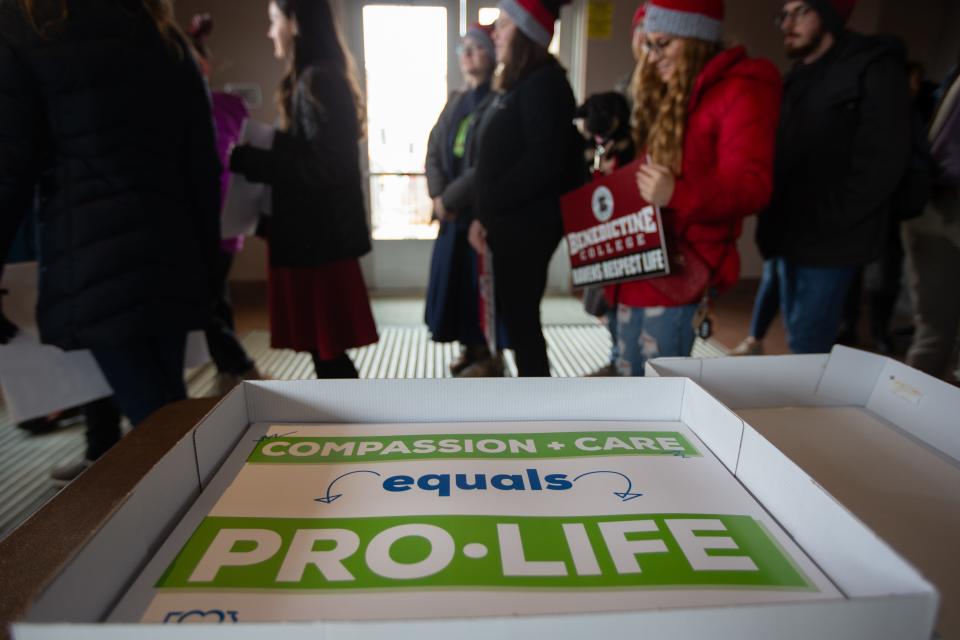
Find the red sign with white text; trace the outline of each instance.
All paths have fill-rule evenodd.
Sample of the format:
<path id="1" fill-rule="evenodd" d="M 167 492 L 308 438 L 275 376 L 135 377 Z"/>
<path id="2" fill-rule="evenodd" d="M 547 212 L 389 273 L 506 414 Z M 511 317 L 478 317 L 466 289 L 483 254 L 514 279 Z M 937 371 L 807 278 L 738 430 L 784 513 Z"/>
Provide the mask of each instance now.
<path id="1" fill-rule="evenodd" d="M 636 176 L 640 161 L 635 161 L 607 176 L 600 177 L 561 198 L 561 209 L 571 264 L 573 285 L 577 288 L 669 275 L 670 270 L 660 210 L 644 201 L 638 190 Z"/>

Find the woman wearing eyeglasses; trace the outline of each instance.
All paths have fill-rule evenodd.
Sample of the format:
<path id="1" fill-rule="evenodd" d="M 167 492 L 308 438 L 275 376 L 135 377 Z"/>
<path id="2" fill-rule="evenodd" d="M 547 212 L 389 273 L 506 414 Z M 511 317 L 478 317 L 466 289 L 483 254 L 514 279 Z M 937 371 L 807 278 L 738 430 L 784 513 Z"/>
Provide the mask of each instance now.
<path id="1" fill-rule="evenodd" d="M 503 362 L 497 355 L 489 352 L 480 325 L 477 254 L 467 242 L 467 233 L 474 216 L 474 175 L 471 153 L 476 121 L 490 90 L 496 59 L 491 27 L 475 24 L 469 28 L 459 49 L 460 68 L 466 82 L 465 88 L 452 94 L 430 135 L 425 166 L 429 194 L 434 204 L 434 214 L 441 225 L 432 257 L 425 318 L 434 342 L 459 342 L 462 348 L 461 356 L 449 366 L 454 376 L 485 377 L 503 375 Z"/>
<path id="2" fill-rule="evenodd" d="M 694 321 L 700 325 L 699 307 L 706 309 L 711 292 L 731 287 L 739 278 L 739 258 L 736 246 L 743 218 L 760 212 L 771 196 L 774 148 L 781 93 L 780 75 L 771 62 L 748 58 L 743 47 L 726 49 L 720 44 L 724 6 L 722 0 L 651 0 L 646 10 L 644 51 L 635 88 L 635 141 L 646 161 L 637 174 L 638 189 L 645 200 L 663 209 L 674 274 L 664 278 L 628 283 L 620 288 L 617 329 L 620 352 L 617 367 L 619 375 L 641 376 L 648 358 L 691 355 L 695 336 Z"/>

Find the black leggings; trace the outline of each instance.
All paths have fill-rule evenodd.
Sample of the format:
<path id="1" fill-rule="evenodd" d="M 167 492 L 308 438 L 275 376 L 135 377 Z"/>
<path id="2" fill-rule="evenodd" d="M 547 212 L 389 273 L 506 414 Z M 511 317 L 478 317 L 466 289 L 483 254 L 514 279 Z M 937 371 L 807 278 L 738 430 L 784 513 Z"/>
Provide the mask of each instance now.
<path id="1" fill-rule="evenodd" d="M 506 242 L 501 241 L 492 247 L 495 279 L 496 315 L 503 320 L 510 346 L 515 352 L 518 375 L 522 377 L 550 377 L 550 370 L 546 342 L 543 334 L 540 315 L 540 305 L 546 289 L 549 263 L 559 238 L 553 241 L 538 238 L 533 234 L 523 234 L 519 238 L 515 236 Z"/>
<path id="2" fill-rule="evenodd" d="M 348 355 L 344 353 L 337 357 L 331 360 L 321 360 L 317 352 L 310 352 L 312 357 L 318 379 L 355 379 L 359 378 L 359 374 L 354 364 Z"/>

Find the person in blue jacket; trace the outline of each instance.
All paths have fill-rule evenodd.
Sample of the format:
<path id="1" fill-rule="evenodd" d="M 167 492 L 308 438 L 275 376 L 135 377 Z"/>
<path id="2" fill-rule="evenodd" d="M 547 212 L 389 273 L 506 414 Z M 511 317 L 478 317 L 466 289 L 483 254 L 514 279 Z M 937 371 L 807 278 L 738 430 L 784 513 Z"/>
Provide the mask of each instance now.
<path id="1" fill-rule="evenodd" d="M 0 3 L 0 263 L 33 199 L 39 193 L 40 274 L 37 319 L 41 340 L 65 350 L 90 350 L 114 392 L 115 401 L 134 426 L 165 405 L 187 397 L 183 376 L 187 333 L 207 326 L 219 247 L 219 173 L 212 116 L 206 86 L 184 36 L 175 25 L 169 0 L 125 0 L 113 2 L 80 2 L 76 0 L 23 0 Z"/>

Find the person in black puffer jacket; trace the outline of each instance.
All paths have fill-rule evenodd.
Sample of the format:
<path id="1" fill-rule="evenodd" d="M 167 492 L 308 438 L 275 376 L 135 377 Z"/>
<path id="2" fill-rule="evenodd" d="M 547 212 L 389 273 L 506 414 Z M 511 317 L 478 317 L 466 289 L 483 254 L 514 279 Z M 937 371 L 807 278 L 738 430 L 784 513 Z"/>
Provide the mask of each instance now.
<path id="1" fill-rule="evenodd" d="M 165 404 L 186 397 L 183 375 L 186 334 L 206 326 L 210 303 L 210 281 L 219 246 L 219 172 L 209 100 L 203 80 L 182 35 L 174 26 L 167 0 L 0 0 L 0 261 L 39 184 L 40 286 L 37 315 L 42 341 L 67 350 L 90 349 L 111 386 L 122 410 L 135 425 Z"/>
<path id="2" fill-rule="evenodd" d="M 358 141 L 363 137 L 363 105 L 351 62 L 327 0 L 277 0 L 268 5 L 275 56 L 291 64 L 279 90 L 282 124 L 269 151 L 242 144 L 233 150 L 229 168 L 253 181 L 272 185 L 272 211 L 267 230 L 270 255 L 269 296 L 272 347 L 310 352 L 319 378 L 354 378 L 359 375 L 346 350 L 377 342 L 377 334 L 358 258 L 371 251 L 360 171 Z"/>
<path id="3" fill-rule="evenodd" d="M 494 35 L 498 61 L 504 63 L 493 84 L 499 94 L 487 109 L 479 126 L 476 172 L 477 217 L 469 232 L 471 245 L 479 252 L 492 251 L 498 316 L 502 319 L 516 355 L 518 375 L 548 377 L 550 370 L 540 319 L 540 303 L 545 291 L 549 262 L 563 234 L 559 197 L 583 183 L 582 142 L 573 122 L 577 105 L 562 66 L 547 51 L 562 1 L 534 0 L 506 0 L 500 3 L 501 12 Z"/>

